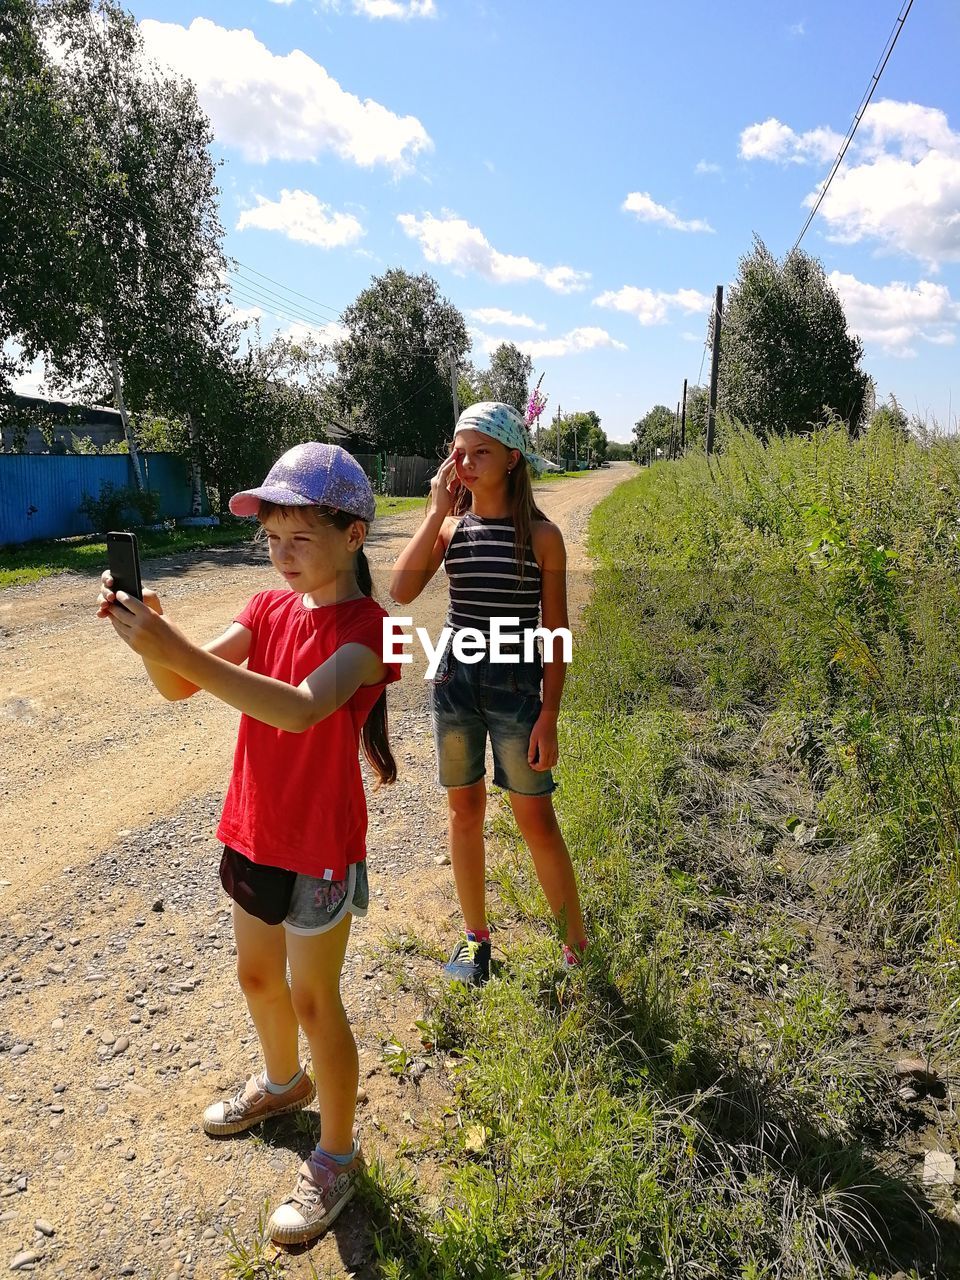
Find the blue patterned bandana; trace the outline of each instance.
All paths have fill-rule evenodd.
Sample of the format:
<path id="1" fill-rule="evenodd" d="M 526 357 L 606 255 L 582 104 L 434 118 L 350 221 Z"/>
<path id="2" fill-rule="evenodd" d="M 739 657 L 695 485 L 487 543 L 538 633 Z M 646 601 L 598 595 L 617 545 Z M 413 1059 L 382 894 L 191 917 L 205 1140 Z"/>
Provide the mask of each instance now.
<path id="1" fill-rule="evenodd" d="M 516 409 L 509 405 L 498 402 L 479 402 L 468 407 L 459 416 L 455 430 L 475 430 L 500 442 L 510 449 L 518 449 L 538 472 L 542 470 L 545 460 L 534 453 L 529 434 L 523 419 Z"/>

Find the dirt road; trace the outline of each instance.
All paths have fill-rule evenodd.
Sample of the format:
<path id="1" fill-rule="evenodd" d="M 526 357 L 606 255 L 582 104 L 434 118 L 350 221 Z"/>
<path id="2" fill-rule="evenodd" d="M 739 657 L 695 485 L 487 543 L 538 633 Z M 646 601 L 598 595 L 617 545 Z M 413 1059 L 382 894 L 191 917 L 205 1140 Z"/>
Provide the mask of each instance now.
<path id="1" fill-rule="evenodd" d="M 215 822 L 235 739 L 236 713 L 202 694 L 182 704 L 166 704 L 146 686 L 139 662 L 93 614 L 94 584 L 67 575 L 0 594 L 0 1258 L 0 1267 L 27 1252 L 21 1266 L 52 1275 L 208 1276 L 223 1270 L 227 1227 L 248 1239 L 260 1206 L 287 1193 L 297 1153 L 311 1145 L 307 1122 L 291 1123 L 266 1136 L 220 1144 L 204 1139 L 196 1124 L 201 1105 L 248 1072 L 257 1050 L 232 973 L 229 921 L 216 877 Z M 345 1002 L 358 1030 L 365 1095 L 361 1110 L 365 1141 L 394 1151 L 410 1125 L 430 1122 L 445 1086 L 433 1064 L 416 1081 L 394 1078 L 383 1066 L 382 1044 L 392 1036 L 417 1048 L 413 1028 L 436 965 L 404 956 L 403 930 L 411 925 L 444 948 L 456 925 L 449 868 L 443 866 L 444 798 L 435 784 L 422 659 L 418 656 L 391 693 L 391 734 L 402 777 L 370 799 L 372 910 L 354 931 L 344 985 Z M 264 550 L 244 546 L 147 563 L 144 574 L 180 626 L 198 640 L 218 634 L 252 593 L 274 583 Z M 589 511 L 632 470 L 623 463 L 587 477 L 540 487 L 537 500 L 564 531 L 570 556 L 573 603 L 584 599 L 589 569 L 582 540 Z M 359 1210 L 304 1259 L 287 1258 L 289 1274 L 357 1275 L 372 1275 L 370 1237 Z M 382 520 L 367 544 L 378 594 L 385 599 L 386 572 L 421 517 L 414 513 Z M 446 609 L 443 574 L 406 613 L 435 635 Z"/>

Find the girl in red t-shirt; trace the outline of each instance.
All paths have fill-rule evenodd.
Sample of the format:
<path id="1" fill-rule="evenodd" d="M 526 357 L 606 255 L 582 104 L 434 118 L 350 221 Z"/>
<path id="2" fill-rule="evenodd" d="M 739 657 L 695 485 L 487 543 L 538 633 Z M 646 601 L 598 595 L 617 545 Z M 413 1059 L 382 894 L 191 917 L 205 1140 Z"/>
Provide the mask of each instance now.
<path id="1" fill-rule="evenodd" d="M 372 582 L 362 545 L 376 505 L 368 479 L 359 464 L 338 446 L 310 443 L 291 449 L 274 465 L 261 487 L 234 495 L 229 504 L 235 515 L 257 515 L 267 540 L 271 562 L 288 585 L 256 595 L 221 636 L 202 647 L 193 644 L 164 616 L 157 595 L 144 591 L 144 602 L 112 588 L 110 573 L 104 573 L 97 612 L 142 659 L 153 685 L 169 700 L 181 700 L 203 688 L 242 712 L 233 770 L 218 834 L 225 844 L 220 879 L 232 898 L 238 977 L 261 1043 L 264 1067 L 230 1098 L 211 1104 L 202 1115 L 205 1132 L 216 1135 L 239 1134 L 271 1116 L 299 1110 L 318 1097 L 323 1142 L 301 1166 L 294 1192 L 270 1217 L 270 1235 L 281 1244 L 307 1241 L 325 1232 L 353 1194 L 362 1162 L 353 1126 L 358 1082 L 358 1051 L 340 996 L 340 980 L 352 915 L 366 914 L 368 895 L 365 858 L 367 815 L 358 755 L 359 742 L 382 783 L 396 780 L 396 768 L 387 737 L 385 685 L 399 678 L 399 666 L 382 662 L 384 610 L 371 598 Z M 299 1062 L 298 1031 L 302 1027 L 311 1050 L 316 1087 Z"/>

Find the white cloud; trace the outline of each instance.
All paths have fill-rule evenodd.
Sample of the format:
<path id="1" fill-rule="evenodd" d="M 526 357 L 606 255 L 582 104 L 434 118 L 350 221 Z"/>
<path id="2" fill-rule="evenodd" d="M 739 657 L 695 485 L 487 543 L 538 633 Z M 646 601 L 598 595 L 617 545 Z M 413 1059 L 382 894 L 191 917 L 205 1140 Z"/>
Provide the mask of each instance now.
<path id="1" fill-rule="evenodd" d="M 270 2 L 279 5 L 284 6 L 288 6 L 295 2 L 293 0 L 270 0 Z"/>
<path id="2" fill-rule="evenodd" d="M 469 316 L 478 323 L 487 326 L 498 325 L 542 330 L 547 327 L 543 324 L 537 322 L 525 314 L 519 315 L 500 308 L 489 307 L 475 309 L 468 312 Z"/>
<path id="3" fill-rule="evenodd" d="M 281 331 L 280 337 L 302 342 L 308 337 L 313 337 L 323 345 L 330 346 L 334 343 L 345 339 L 350 335 L 347 327 L 336 321 L 332 320 L 324 324 L 312 324 L 296 321 Z"/>
<path id="4" fill-rule="evenodd" d="M 352 12 L 374 19 L 392 19 L 407 20 L 415 18 L 432 18 L 437 16 L 435 0 L 352 0 Z M 341 0 L 319 0 L 320 6 L 326 10 L 339 11 L 342 7 Z M 273 0 L 277 3 L 291 3 L 293 0 Z"/>
<path id="5" fill-rule="evenodd" d="M 946 112 L 916 103 L 884 100 L 869 105 L 845 160 L 831 184 L 819 210 L 833 240 L 846 244 L 873 239 L 880 247 L 919 258 L 935 270 L 940 262 L 960 260 L 960 132 L 951 129 Z M 832 159 L 838 148 L 840 137 L 825 127 L 798 134 L 774 118 L 742 131 L 739 152 L 745 159 L 764 159 L 784 163 Z M 805 204 L 812 208 L 821 188 L 807 196 Z"/>
<path id="6" fill-rule="evenodd" d="M 960 303 L 952 299 L 946 286 L 923 280 L 912 286 L 904 282 L 894 282 L 881 286 L 867 284 L 848 274 L 833 270 L 828 279 L 843 302 L 849 330 L 860 335 L 866 343 L 875 343 L 891 355 L 910 356 L 917 354 L 912 344 L 918 341 L 949 346 L 955 341 L 960 318 Z"/>
<path id="7" fill-rule="evenodd" d="M 826 127 L 818 127 L 799 134 L 775 118 L 771 117 L 764 122 L 748 126 L 741 133 L 739 143 L 739 155 L 746 160 L 762 159 L 783 164 L 792 163 L 824 162 L 834 159 L 843 141 L 843 137 Z"/>
<path id="8" fill-rule="evenodd" d="M 437 13 L 434 0 L 383 0 L 353 0 L 354 11 L 374 19 L 387 18 L 404 20 L 435 17 Z"/>
<path id="9" fill-rule="evenodd" d="M 722 173 L 722 167 L 717 163 L 704 160 L 699 160 L 695 167 L 695 173 L 703 175 L 712 175 Z"/>
<path id="10" fill-rule="evenodd" d="M 525 341 L 517 345 L 533 359 L 559 357 L 602 348 L 610 348 L 622 351 L 627 350 L 627 345 L 615 339 L 604 329 L 594 326 L 579 327 L 556 339 L 532 341 Z"/>
<path id="11" fill-rule="evenodd" d="M 558 358 L 603 348 L 611 348 L 617 350 L 627 350 L 626 345 L 613 338 L 606 330 L 593 326 L 578 327 L 557 338 L 537 340 L 523 338 L 515 341 L 515 346 L 535 360 L 546 358 Z M 470 335 L 476 347 L 488 356 L 502 343 L 512 339 L 491 336 L 472 329 Z"/>
<path id="12" fill-rule="evenodd" d="M 498 283 L 513 283 L 537 280 L 556 292 L 565 293 L 577 291 L 586 287 L 590 275 L 567 266 L 548 267 L 529 258 L 501 253 L 492 246 L 480 230 L 452 214 L 445 212 L 441 219 L 428 214 L 420 220 L 413 214 L 399 214 L 397 220 L 408 236 L 419 241 L 426 261 L 446 265 L 461 274 L 471 271 Z"/>
<path id="13" fill-rule="evenodd" d="M 951 130 L 945 112 L 915 104 L 884 100 L 868 108 L 856 140 L 860 143 L 853 164 L 842 165 L 819 208 L 833 239 L 848 244 L 871 238 L 883 247 L 919 258 L 935 270 L 940 261 L 960 261 L 960 132 Z M 808 206 L 817 199 L 813 192 L 807 199 Z"/>
<path id="14" fill-rule="evenodd" d="M 713 228 L 705 221 L 697 219 L 686 221 L 681 219 L 668 208 L 655 202 L 649 194 L 644 192 L 635 192 L 628 194 L 621 208 L 637 215 L 639 220 L 663 224 L 673 230 L 685 232 L 712 232 Z"/>
<path id="15" fill-rule="evenodd" d="M 343 246 L 353 243 L 365 234 L 363 227 L 353 215 L 334 211 L 311 193 L 300 190 L 283 189 L 277 202 L 256 194 L 257 207 L 243 211 L 235 227 L 239 231 L 249 227 L 280 232 L 292 240 L 317 245 L 326 248 Z"/>
<path id="16" fill-rule="evenodd" d="M 246 307 L 228 304 L 227 309 L 230 320 L 244 325 L 251 324 L 261 319 L 263 315 L 261 308 L 256 306 Z"/>
<path id="17" fill-rule="evenodd" d="M 708 313 L 713 305 L 713 297 L 693 289 L 679 289 L 672 293 L 631 286 L 625 286 L 618 290 L 604 292 L 593 300 L 593 305 L 609 308 L 635 316 L 641 325 L 648 326 L 666 323 L 672 311 L 679 311 L 685 314 Z"/>
<path id="18" fill-rule="evenodd" d="M 802 20 L 788 26 L 788 33 L 794 37 L 801 37 L 805 35 L 805 25 Z"/>
<path id="19" fill-rule="evenodd" d="M 196 18 L 188 27 L 147 19 L 140 23 L 149 56 L 195 82 L 200 103 L 211 118 L 217 138 L 226 145 L 238 148 L 246 160 L 260 163 L 270 160 L 313 160 L 327 150 L 364 168 L 383 163 L 399 170 L 409 168 L 412 158 L 433 145 L 421 122 L 413 116 L 398 116 L 378 102 L 348 93 L 319 63 L 298 49 L 286 55 L 275 55 L 247 29 L 224 29 L 206 18 Z"/>
<path id="20" fill-rule="evenodd" d="M 17 394 L 29 396 L 44 396 L 48 394 L 46 383 L 46 362 L 40 355 L 31 364 L 12 377 L 9 384 L 11 391 Z M 3 354 L 18 359 L 22 356 L 22 348 L 12 340 L 3 345 Z"/>

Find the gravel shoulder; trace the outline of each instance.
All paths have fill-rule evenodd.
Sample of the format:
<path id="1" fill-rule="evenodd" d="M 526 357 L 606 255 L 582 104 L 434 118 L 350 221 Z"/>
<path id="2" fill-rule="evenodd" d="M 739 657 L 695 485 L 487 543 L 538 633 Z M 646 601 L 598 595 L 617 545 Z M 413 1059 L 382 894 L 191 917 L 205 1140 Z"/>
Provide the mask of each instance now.
<path id="1" fill-rule="evenodd" d="M 262 1202 L 287 1194 L 298 1154 L 311 1146 L 313 1114 L 283 1123 L 267 1134 L 215 1143 L 198 1130 L 201 1106 L 248 1073 L 258 1050 L 233 974 L 230 918 L 216 875 L 220 848 L 212 838 L 235 739 L 237 714 L 202 693 L 182 704 L 166 704 L 147 687 L 139 662 L 94 615 L 92 583 L 65 575 L 0 593 L 0 1265 L 52 1275 L 213 1276 L 226 1267 L 226 1230 L 249 1242 Z M 447 1087 L 442 1063 L 423 1058 L 416 1028 L 436 972 L 433 961 L 404 953 L 405 929 L 412 928 L 440 953 L 457 924 L 450 869 L 440 862 L 445 844 L 445 801 L 433 778 L 433 752 L 422 657 L 390 693 L 391 736 L 401 772 L 397 786 L 369 792 L 372 911 L 353 929 L 343 993 L 361 1045 L 362 1123 L 367 1152 L 392 1152 L 424 1126 L 436 1125 Z M 144 575 L 186 633 L 203 640 L 225 628 L 246 598 L 273 582 L 264 551 L 244 546 L 148 562 Z M 568 541 L 574 613 L 590 591 L 584 532 L 589 513 L 633 469 L 617 464 L 590 476 L 540 487 L 537 498 Z M 304 1255 L 284 1255 L 290 1275 L 374 1275 L 370 1236 L 360 1206 L 345 1213 L 335 1232 Z M 421 518 L 415 511 L 379 521 L 368 547 L 379 597 L 392 561 Z M 446 585 L 441 574 L 406 614 L 435 634 L 446 611 Z M 396 1038 L 425 1066 L 399 1080 L 383 1064 L 382 1046 Z"/>

